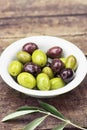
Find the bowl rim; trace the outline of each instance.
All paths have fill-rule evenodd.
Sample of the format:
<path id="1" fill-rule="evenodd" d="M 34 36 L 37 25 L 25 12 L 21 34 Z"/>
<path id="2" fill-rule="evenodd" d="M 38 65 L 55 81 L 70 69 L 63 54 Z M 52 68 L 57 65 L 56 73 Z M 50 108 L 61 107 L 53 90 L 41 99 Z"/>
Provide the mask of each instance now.
<path id="1" fill-rule="evenodd" d="M 63 94 L 70 91 L 76 87 L 82 82 L 85 77 L 87 73 L 87 67 L 86 69 L 87 63 L 86 58 L 82 51 L 74 44 L 66 40 L 59 37 L 50 36 L 46 36 L 41 35 L 37 36 L 33 36 L 24 38 L 12 43 L 12 44 L 9 45 L 2 53 L 0 57 L 0 74 L 2 78 L 5 82 L 6 83 L 12 88 L 18 91 L 26 94 L 31 96 L 38 97 L 51 97 Z M 79 76 L 79 80 L 76 76 L 76 80 L 72 80 L 69 84 L 69 87 L 68 84 L 64 87 L 59 89 L 46 91 L 34 90 L 22 87 L 22 86 L 15 82 L 9 74 L 7 76 L 6 73 L 3 73 L 3 68 L 4 70 L 3 63 L 4 63 L 3 58 L 6 54 L 9 49 L 10 48 L 17 44 L 19 42 L 26 41 L 30 39 L 37 39 L 35 38 L 40 39 L 38 38 L 43 39 L 52 39 L 59 40 L 65 43 L 69 43 L 69 45 L 75 48 L 81 55 L 81 58 L 83 59 L 81 59 L 83 63 L 83 67 L 84 66 L 82 70 L 82 74 L 80 78 Z M 78 68 L 81 69 L 81 68 L 82 67 Z M 73 87 L 72 85 L 73 83 Z M 75 81 L 77 82 L 74 82 Z"/>

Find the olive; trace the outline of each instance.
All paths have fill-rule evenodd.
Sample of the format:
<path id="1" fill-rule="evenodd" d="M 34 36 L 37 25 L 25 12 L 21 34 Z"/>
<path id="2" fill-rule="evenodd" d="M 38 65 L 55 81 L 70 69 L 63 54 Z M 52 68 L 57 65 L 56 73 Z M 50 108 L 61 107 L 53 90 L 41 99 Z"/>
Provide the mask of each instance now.
<path id="1" fill-rule="evenodd" d="M 65 82 L 59 77 L 58 78 L 56 77 L 54 78 L 53 78 L 50 80 L 51 84 L 51 90 L 58 89 L 65 86 Z"/>
<path id="2" fill-rule="evenodd" d="M 62 52 L 62 48 L 57 46 L 55 46 L 51 48 L 47 51 L 47 56 L 51 58 L 59 58 Z"/>
<path id="3" fill-rule="evenodd" d="M 46 65 L 47 61 L 47 57 L 45 53 L 41 50 L 35 50 L 32 55 L 32 62 L 42 67 L 44 67 Z"/>
<path id="4" fill-rule="evenodd" d="M 59 59 L 64 63 L 65 66 L 66 62 L 66 58 L 63 57 Z"/>
<path id="5" fill-rule="evenodd" d="M 27 62 L 24 66 L 24 71 L 27 72 L 31 73 L 33 76 L 37 76 L 41 71 L 41 67 L 35 64 L 36 63 L 29 62 L 28 64 Z"/>
<path id="6" fill-rule="evenodd" d="M 22 62 L 21 64 L 19 61 L 14 60 L 14 61 L 11 62 L 8 67 L 8 72 L 11 74 L 9 75 L 16 76 L 20 73 L 22 72 L 23 68 Z"/>
<path id="7" fill-rule="evenodd" d="M 18 83 L 24 87 L 31 89 L 35 87 L 36 85 L 36 80 L 32 74 L 25 72 L 20 73 L 17 77 L 17 79 Z"/>
<path id="8" fill-rule="evenodd" d="M 52 60 L 51 67 L 53 71 L 54 75 L 58 75 L 63 68 L 64 68 L 64 64 L 60 59 L 56 58 Z"/>
<path id="9" fill-rule="evenodd" d="M 44 67 L 42 70 L 42 72 L 47 74 L 48 75 L 50 79 L 54 77 L 54 75 L 52 69 L 49 67 Z"/>
<path id="10" fill-rule="evenodd" d="M 18 60 L 23 63 L 26 63 L 31 61 L 31 55 L 27 52 L 23 51 L 19 51 L 16 56 L 17 56 Z"/>
<path id="11" fill-rule="evenodd" d="M 61 78 L 63 79 L 65 83 L 68 83 L 73 80 L 74 76 L 74 71 L 73 70 L 69 68 L 66 68 L 62 70 L 60 74 Z"/>
<path id="12" fill-rule="evenodd" d="M 50 81 L 48 75 L 44 73 L 40 73 L 40 75 L 39 73 L 36 79 L 37 81 L 37 88 L 40 90 L 49 90 L 50 88 Z"/>
<path id="13" fill-rule="evenodd" d="M 77 66 L 77 60 L 75 56 L 73 55 L 71 55 L 67 57 L 66 60 L 66 68 L 72 68 L 70 69 L 76 70 Z"/>
<path id="14" fill-rule="evenodd" d="M 38 49 L 38 46 L 34 43 L 30 42 L 25 44 L 24 45 L 22 49 L 22 50 L 27 52 L 31 54 L 37 49 Z"/>

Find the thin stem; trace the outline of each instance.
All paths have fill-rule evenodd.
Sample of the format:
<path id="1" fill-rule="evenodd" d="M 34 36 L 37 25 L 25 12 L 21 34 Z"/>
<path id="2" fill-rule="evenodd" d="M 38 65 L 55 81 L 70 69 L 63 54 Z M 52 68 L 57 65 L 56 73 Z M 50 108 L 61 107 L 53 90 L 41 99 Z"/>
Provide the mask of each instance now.
<path id="1" fill-rule="evenodd" d="M 45 113 L 43 114 L 49 115 L 56 118 L 62 120 L 60 121 L 66 122 L 66 123 L 71 125 L 82 130 L 87 130 L 87 129 L 80 127 L 80 126 L 73 123 L 69 120 L 64 119 L 53 114 L 49 112 L 39 110 L 40 113 Z"/>
<path id="2" fill-rule="evenodd" d="M 65 122 L 68 123 L 69 123 L 69 120 L 66 120 L 53 114 L 52 114 L 49 112 L 39 110 L 40 113 L 43 113 L 54 117 L 60 119 L 60 120 Z"/>
<path id="3" fill-rule="evenodd" d="M 80 126 L 73 123 L 69 120 L 65 120 L 52 114 L 49 114 L 52 116 L 65 122 L 73 126 L 82 130 L 87 130 L 87 129 L 83 128 Z"/>
<path id="4" fill-rule="evenodd" d="M 82 130 L 87 130 L 87 129 L 81 127 L 71 122 L 68 124 L 72 124 L 71 125 Z"/>

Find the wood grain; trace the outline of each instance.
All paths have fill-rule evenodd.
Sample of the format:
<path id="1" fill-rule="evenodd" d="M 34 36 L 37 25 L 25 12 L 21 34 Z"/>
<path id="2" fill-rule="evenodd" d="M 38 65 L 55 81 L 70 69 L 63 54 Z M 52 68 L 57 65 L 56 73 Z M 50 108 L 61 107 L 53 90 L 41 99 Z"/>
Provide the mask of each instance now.
<path id="1" fill-rule="evenodd" d="M 87 0 L 35 0 L 13 0 L 15 1 L 9 0 L 0 0 L 0 54 L 2 53 L 7 46 L 20 39 L 23 38 L 31 36 L 40 35 L 48 35 L 60 37 L 65 39 L 71 42 L 76 45 L 83 51 L 86 56 L 87 54 Z M 87 75 L 84 80 L 78 87 L 71 91 L 67 93 L 53 98 L 47 99 L 40 99 L 52 105 L 53 105 L 67 117 L 75 123 L 87 128 L 87 90 L 86 92 L 87 86 Z M 38 99 L 31 97 L 27 96 L 12 89 L 3 81 L 1 77 L 0 78 L 0 120 L 6 115 L 14 111 L 19 107 L 25 105 L 30 105 L 39 106 L 38 101 Z M 37 117 L 41 116 L 41 114 L 33 114 L 35 115 L 26 116 L 20 119 L 15 120 L 4 123 L 0 123 L 0 130 L 22 130 L 24 126 L 25 125 Z M 45 122 L 41 123 L 43 124 L 36 129 L 38 130 L 51 130 L 56 124 L 61 123 L 60 121 L 50 117 L 48 117 Z M 65 130 L 76 130 L 76 127 L 75 129 L 71 126 L 67 126 Z"/>
<path id="2" fill-rule="evenodd" d="M 0 41 L 0 46 L 6 47 L 14 41 L 15 41 L 22 38 L 27 37 L 34 35 L 46 35 L 57 36 L 63 38 L 72 42 L 78 46 L 86 55 L 87 53 L 87 31 L 86 33 L 87 27 L 86 25 L 87 17 L 83 16 L 82 17 L 80 16 L 76 17 L 76 16 L 71 17 L 69 16 L 65 17 L 67 16 L 63 17 L 46 17 L 38 18 L 40 17 L 32 18 L 27 17 L 23 18 L 9 18 L 1 19 L 0 24 L 0 37 L 1 43 Z"/>
<path id="3" fill-rule="evenodd" d="M 0 37 L 1 43 L 0 41 L 0 46 L 2 46 L 2 41 L 3 43 L 3 48 L 7 47 L 10 44 L 18 39 L 34 35 L 49 35 L 61 37 L 67 40 L 69 40 L 75 44 L 86 54 L 87 54 L 87 28 L 86 23 L 87 25 L 87 19 L 86 15 L 87 11 L 86 4 L 87 6 L 87 1 L 85 0 L 84 1 L 78 0 L 72 1 L 66 0 L 66 2 L 63 0 L 61 0 L 61 2 L 58 0 L 51 1 L 47 0 L 44 1 L 40 0 L 35 1 L 33 0 L 28 0 L 30 1 L 24 0 L 21 3 L 21 0 L 18 1 L 16 0 L 13 3 L 11 0 L 4 0 L 4 1 L 1 1 L 0 6 L 1 4 L 0 13 L 1 13 L 0 18 Z M 4 6 L 5 1 L 8 3 Z M 12 15 L 9 14 L 14 14 Z M 6 17 L 5 15 L 6 13 Z"/>
<path id="4" fill-rule="evenodd" d="M 7 17 L 5 18 L 9 17 L 13 17 L 30 16 L 42 16 L 40 17 L 45 16 L 54 16 L 52 17 L 59 15 L 57 16 L 61 16 L 70 15 L 68 16 L 74 15 L 78 15 L 87 14 L 87 2 L 86 0 L 80 1 L 82 0 L 65 0 L 67 1 L 61 0 L 35 0 L 37 1 L 33 0 L 14 0 L 14 2 L 11 0 L 1 0 L 0 3 L 0 17 L 2 18 Z"/>

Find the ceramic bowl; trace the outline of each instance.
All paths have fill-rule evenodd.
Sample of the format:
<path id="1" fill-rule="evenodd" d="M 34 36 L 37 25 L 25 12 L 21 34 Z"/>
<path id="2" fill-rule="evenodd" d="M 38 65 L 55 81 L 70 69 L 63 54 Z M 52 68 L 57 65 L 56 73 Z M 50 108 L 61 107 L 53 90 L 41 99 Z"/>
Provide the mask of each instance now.
<path id="1" fill-rule="evenodd" d="M 63 39 L 57 37 L 47 36 L 33 36 L 31 37 L 25 38 L 17 41 L 13 43 L 5 49 L 1 55 L 0 60 L 0 73 L 2 78 L 8 85 L 10 87 L 18 91 L 33 97 L 42 98 L 52 97 L 60 95 L 70 91 L 75 88 L 82 82 L 86 75 L 87 71 L 87 62 L 85 57 L 83 53 L 77 46 L 70 42 Z M 77 67 L 75 78 L 69 83 L 63 87 L 59 89 L 55 90 L 44 91 L 36 90 L 25 88 L 14 81 L 13 79 L 8 72 L 8 69 L 7 69 L 10 62 L 15 59 L 15 56 L 18 51 L 21 50 L 23 45 L 29 42 L 33 42 L 37 44 L 41 50 L 45 51 L 45 52 L 50 48 L 54 46 L 60 46 L 63 50 L 63 55 L 66 57 L 71 54 L 75 56 L 77 59 L 78 65 L 78 69 Z"/>

